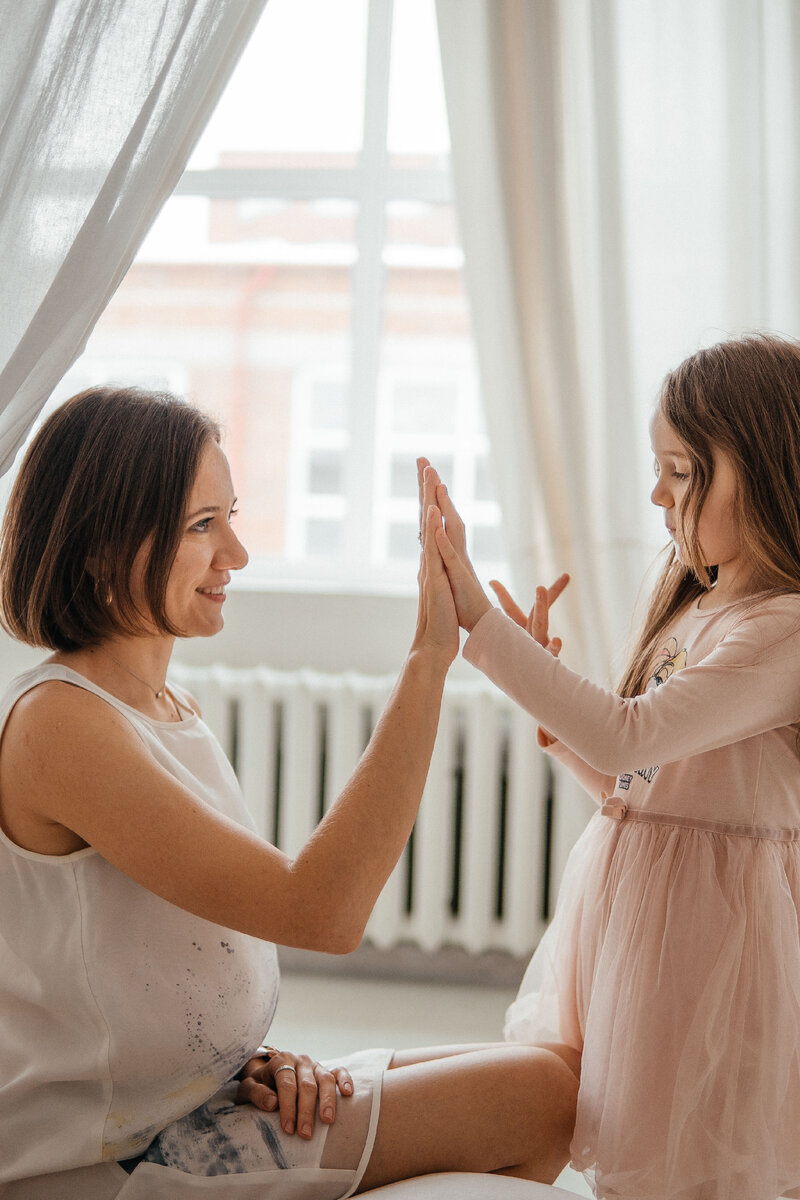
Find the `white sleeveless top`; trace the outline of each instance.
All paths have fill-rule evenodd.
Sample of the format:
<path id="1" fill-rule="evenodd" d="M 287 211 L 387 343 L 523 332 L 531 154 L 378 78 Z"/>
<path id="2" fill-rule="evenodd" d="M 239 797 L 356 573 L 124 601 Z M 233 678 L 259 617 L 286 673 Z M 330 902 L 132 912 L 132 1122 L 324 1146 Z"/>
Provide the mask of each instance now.
<path id="1" fill-rule="evenodd" d="M 64 856 L 48 856 L 21 849 L 0 831 L 0 1182 L 136 1155 L 166 1125 L 203 1103 L 248 1060 L 265 1036 L 277 1004 L 278 972 L 275 946 L 191 915 L 163 900 L 122 874 L 90 847 Z M 0 737 L 11 709 L 22 695 L 43 681 L 59 679 L 93 692 L 117 709 L 131 724 L 158 763 L 206 803 L 248 828 L 254 828 L 231 766 L 208 727 L 194 713 L 178 724 L 151 720 L 64 666 L 45 664 L 17 676 L 0 702 Z"/>

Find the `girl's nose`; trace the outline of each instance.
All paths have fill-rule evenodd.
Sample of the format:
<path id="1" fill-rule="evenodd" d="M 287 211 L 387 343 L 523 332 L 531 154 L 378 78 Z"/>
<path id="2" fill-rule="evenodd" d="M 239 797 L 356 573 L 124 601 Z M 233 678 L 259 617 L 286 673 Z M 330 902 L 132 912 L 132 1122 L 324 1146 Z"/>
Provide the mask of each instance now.
<path id="1" fill-rule="evenodd" d="M 657 480 L 651 492 L 651 501 L 654 505 L 666 508 L 672 507 L 672 499 L 668 489 L 664 486 L 660 476 Z"/>

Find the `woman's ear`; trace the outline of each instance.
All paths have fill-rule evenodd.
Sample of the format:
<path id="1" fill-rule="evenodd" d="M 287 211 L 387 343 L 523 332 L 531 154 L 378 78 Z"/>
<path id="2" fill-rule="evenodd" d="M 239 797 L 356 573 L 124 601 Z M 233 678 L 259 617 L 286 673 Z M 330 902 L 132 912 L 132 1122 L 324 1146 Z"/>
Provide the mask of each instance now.
<path id="1" fill-rule="evenodd" d="M 96 581 L 98 580 L 100 571 L 99 570 L 99 560 L 95 557 L 89 557 L 86 561 L 85 568 L 86 572 Z"/>

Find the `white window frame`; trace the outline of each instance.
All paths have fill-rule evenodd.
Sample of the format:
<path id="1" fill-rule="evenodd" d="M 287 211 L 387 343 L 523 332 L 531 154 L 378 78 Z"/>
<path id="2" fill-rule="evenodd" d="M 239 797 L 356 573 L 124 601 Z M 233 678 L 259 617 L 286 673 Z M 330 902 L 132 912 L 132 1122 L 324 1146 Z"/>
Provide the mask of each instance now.
<path id="1" fill-rule="evenodd" d="M 288 201 L 350 199 L 358 205 L 353 275 L 349 381 L 349 450 L 342 508 L 348 512 L 341 579 L 381 591 L 380 567 L 372 564 L 373 522 L 353 517 L 375 493 L 373 453 L 376 442 L 376 398 L 379 388 L 384 307 L 386 210 L 391 201 L 405 200 L 439 204 L 453 204 L 452 178 L 448 166 L 403 170 L 390 167 L 388 145 L 389 93 L 394 0 L 369 0 L 367 24 L 363 138 L 361 150 L 353 168 L 278 169 L 266 168 L 186 170 L 176 187 L 174 195 L 233 200 L 284 199 Z M 302 561 L 302 525 L 312 506 L 302 486 L 299 492 L 291 492 L 287 505 L 286 557 L 280 564 L 254 560 L 249 587 L 285 576 L 287 568 L 301 580 L 318 578 L 322 572 L 336 582 L 336 564 Z M 299 427 L 300 447 L 291 451 L 290 474 L 291 484 L 303 483 L 307 445 Z M 412 589 L 415 581 L 398 581 L 391 588 Z M 299 381 L 298 405 L 309 402 L 301 395 L 308 382 Z M 354 564 L 364 564 L 362 581 L 354 575 Z"/>

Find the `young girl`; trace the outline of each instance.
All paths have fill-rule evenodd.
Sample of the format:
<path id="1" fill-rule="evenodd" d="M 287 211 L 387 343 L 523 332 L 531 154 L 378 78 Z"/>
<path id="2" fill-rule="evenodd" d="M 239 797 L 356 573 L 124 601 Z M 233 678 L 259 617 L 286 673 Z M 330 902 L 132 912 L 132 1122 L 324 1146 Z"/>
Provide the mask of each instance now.
<path id="1" fill-rule="evenodd" d="M 468 638 L 464 654 L 548 729 L 540 738 L 575 774 L 599 804 L 565 871 L 556 917 L 529 966 L 505 1029 L 510 1042 L 564 1041 L 582 1053 L 580 1092 L 571 1156 L 602 1197 L 642 1200 L 770 1200 L 800 1191 L 800 344 L 772 336 L 752 335 L 698 352 L 667 376 L 651 428 L 656 477 L 651 500 L 662 509 L 672 543 L 642 630 L 616 695 L 578 676 L 488 602 L 467 561 L 462 524 L 442 485 L 436 487 L 447 528 L 435 534 Z M 540 642 L 548 602 L 538 595 Z"/>
<path id="2" fill-rule="evenodd" d="M 459 643 L 452 596 L 435 547 L 432 471 L 420 482 L 424 521 L 417 630 L 396 686 L 354 776 L 294 859 L 256 835 L 233 772 L 190 697 L 166 677 L 175 637 L 213 636 L 222 626 L 227 583 L 248 558 L 233 529 L 234 489 L 215 422 L 173 397 L 124 389 L 90 389 L 54 412 L 35 437 L 15 483 L 0 537 L 0 611 L 7 630 L 53 653 L 13 682 L 0 702 L 0 1187 L 4 1200 L 173 1200 L 186 1195 L 331 1199 L 402 1178 L 439 1170 L 502 1171 L 551 1183 L 566 1161 L 577 1087 L 567 1047 L 453 1047 L 369 1053 L 333 1070 L 289 1050 L 262 1047 L 278 1000 L 275 942 L 340 954 L 353 948 L 413 826 L 432 750 L 445 675 Z"/>

